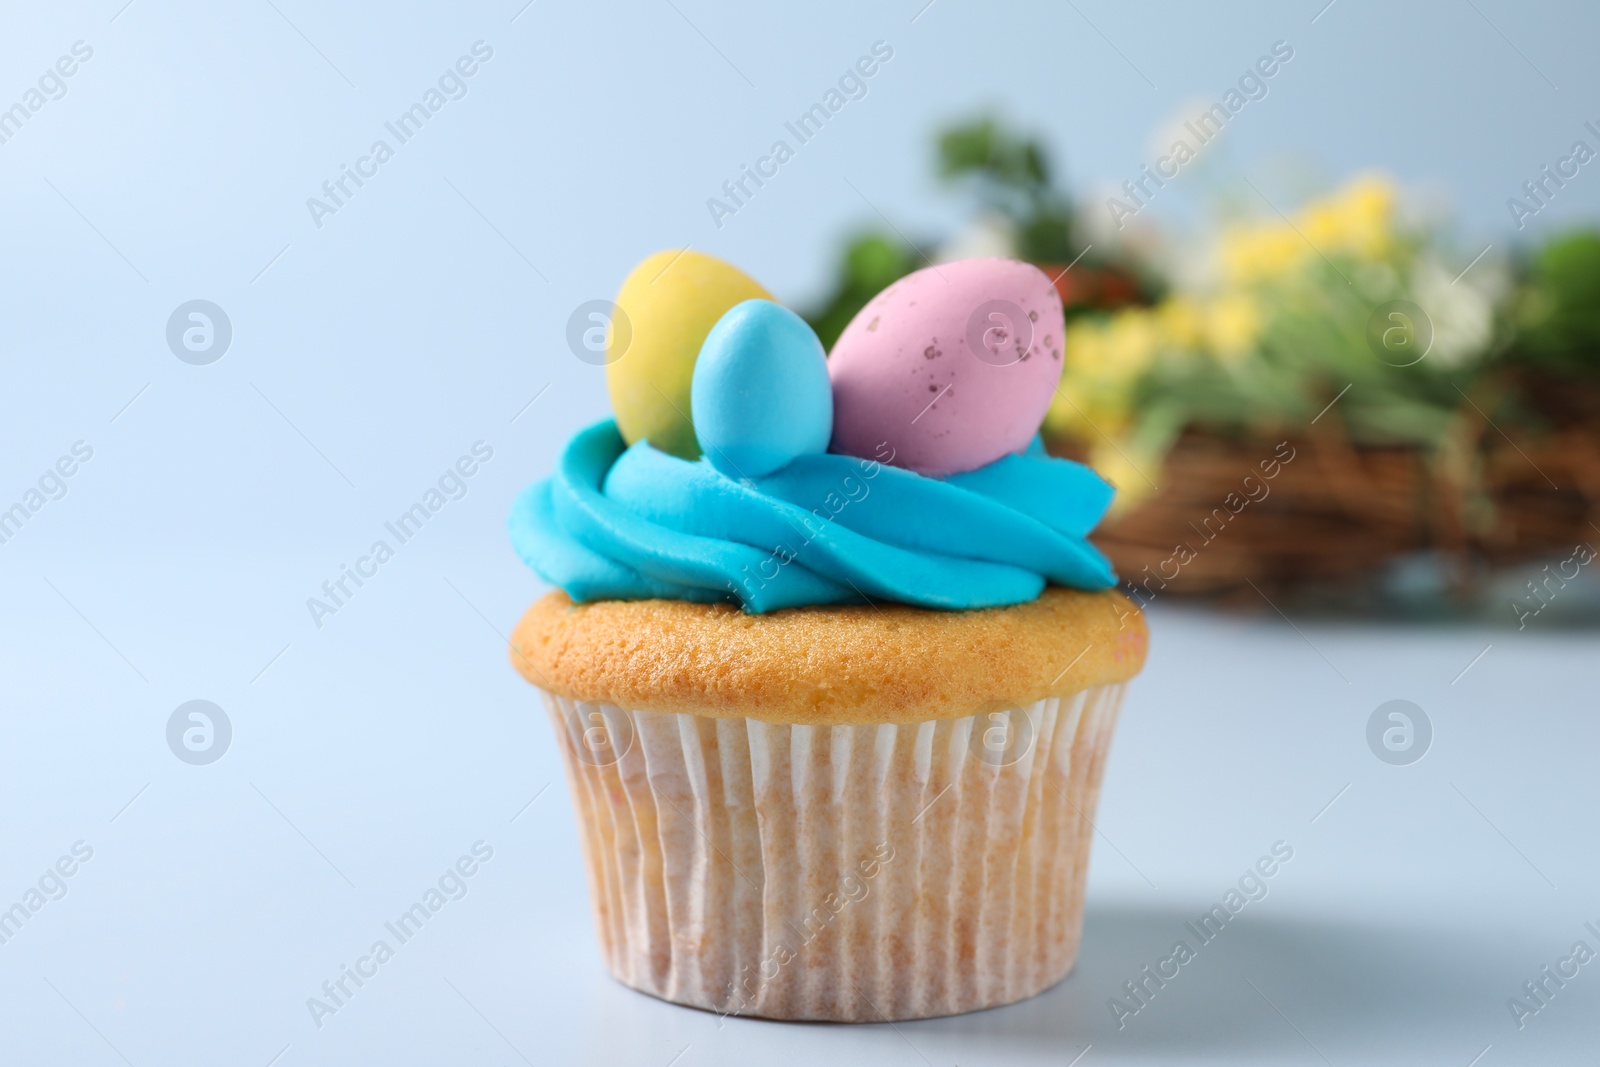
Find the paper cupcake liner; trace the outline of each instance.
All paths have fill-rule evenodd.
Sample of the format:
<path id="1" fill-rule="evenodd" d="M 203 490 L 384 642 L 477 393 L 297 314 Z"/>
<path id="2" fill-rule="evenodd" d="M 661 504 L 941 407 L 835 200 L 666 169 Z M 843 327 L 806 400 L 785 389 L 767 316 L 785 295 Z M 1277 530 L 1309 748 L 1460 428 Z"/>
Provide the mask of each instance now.
<path id="1" fill-rule="evenodd" d="M 904 725 L 810 726 L 625 709 L 546 695 L 577 809 L 601 950 L 609 970 L 622 983 L 663 999 L 721 1013 L 794 1020 L 885 1021 L 953 1014 L 1023 1000 L 1062 980 L 1075 962 L 1081 934 L 1083 895 L 1102 769 L 1124 688 L 1120 682 L 1027 706 L 996 705 L 972 716 Z"/>

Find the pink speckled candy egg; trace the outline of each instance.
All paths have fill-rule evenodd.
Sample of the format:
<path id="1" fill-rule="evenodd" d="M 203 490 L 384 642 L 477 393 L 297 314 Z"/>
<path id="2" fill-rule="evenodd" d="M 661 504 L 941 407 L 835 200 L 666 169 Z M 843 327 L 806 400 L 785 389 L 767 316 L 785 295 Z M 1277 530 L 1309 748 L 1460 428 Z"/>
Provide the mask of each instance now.
<path id="1" fill-rule="evenodd" d="M 1031 264 L 1000 258 L 975 258 L 928 267 L 899 280 L 872 299 L 844 329 L 827 362 L 835 400 L 831 451 L 885 461 L 927 475 L 941 476 L 973 470 L 1026 448 L 1038 431 L 1060 379 L 1064 322 L 1061 301 L 1049 277 Z"/>

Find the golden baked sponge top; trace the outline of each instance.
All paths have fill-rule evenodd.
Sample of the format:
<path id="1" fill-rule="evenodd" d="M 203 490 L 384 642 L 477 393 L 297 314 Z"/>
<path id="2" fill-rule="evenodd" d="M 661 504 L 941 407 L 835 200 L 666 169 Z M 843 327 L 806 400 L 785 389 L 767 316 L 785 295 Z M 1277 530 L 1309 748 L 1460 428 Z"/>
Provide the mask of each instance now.
<path id="1" fill-rule="evenodd" d="M 1149 637 L 1143 615 L 1129 599 L 1115 591 L 1087 592 L 1051 587 L 1032 602 L 1007 607 L 947 612 L 893 604 L 804 607 L 751 616 L 731 605 L 665 600 L 574 602 L 558 589 L 531 606 L 511 636 L 511 661 L 528 681 L 552 693 L 577 700 L 612 703 L 625 709 L 754 719 L 789 724 L 907 723 L 968 716 L 995 702 L 1026 704 L 1128 679 L 1141 670 Z"/>

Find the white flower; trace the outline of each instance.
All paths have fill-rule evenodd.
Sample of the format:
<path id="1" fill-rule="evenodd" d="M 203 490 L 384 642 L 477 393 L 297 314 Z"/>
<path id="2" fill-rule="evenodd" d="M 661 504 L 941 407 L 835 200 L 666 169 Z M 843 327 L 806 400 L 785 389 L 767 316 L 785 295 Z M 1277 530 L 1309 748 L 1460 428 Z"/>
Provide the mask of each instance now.
<path id="1" fill-rule="evenodd" d="M 1495 295 L 1503 285 L 1502 268 L 1497 264 L 1483 260 L 1459 280 L 1432 256 L 1419 260 L 1413 272 L 1412 287 L 1416 302 L 1428 315 L 1433 327 L 1433 343 L 1428 355 L 1442 367 L 1455 368 L 1474 361 L 1483 355 L 1492 338 Z"/>

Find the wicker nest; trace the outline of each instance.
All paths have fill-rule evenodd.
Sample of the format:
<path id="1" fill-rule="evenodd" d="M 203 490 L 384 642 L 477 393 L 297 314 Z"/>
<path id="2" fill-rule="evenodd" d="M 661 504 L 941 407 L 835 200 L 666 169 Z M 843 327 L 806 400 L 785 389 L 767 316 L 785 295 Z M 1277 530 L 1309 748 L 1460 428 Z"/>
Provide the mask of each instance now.
<path id="1" fill-rule="evenodd" d="M 1563 387 L 1555 398 L 1540 397 L 1537 389 L 1521 390 L 1542 414 L 1542 430 L 1514 430 L 1508 438 L 1469 400 L 1442 445 L 1429 453 L 1415 447 L 1374 447 L 1352 444 L 1335 418 L 1298 435 L 1230 439 L 1191 430 L 1169 453 L 1159 474 L 1149 471 L 1159 490 L 1127 511 L 1109 518 L 1094 537 L 1124 579 L 1162 596 L 1259 597 L 1325 591 L 1348 597 L 1375 590 L 1389 564 L 1415 552 L 1434 551 L 1449 562 L 1450 580 L 1456 591 L 1469 595 L 1487 568 L 1569 552 L 1581 542 L 1600 543 L 1600 390 Z M 1079 450 L 1064 442 L 1058 451 L 1069 456 Z"/>

